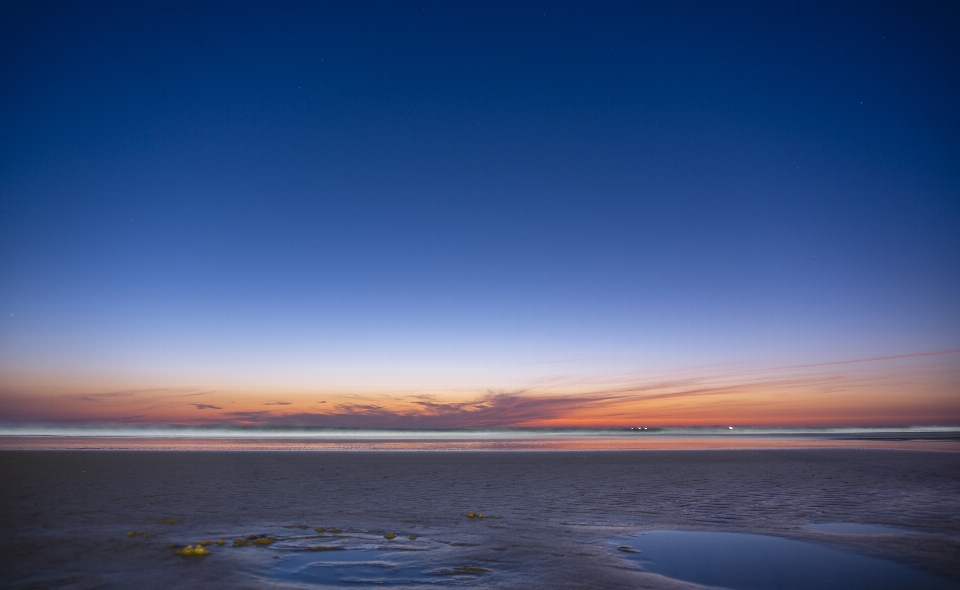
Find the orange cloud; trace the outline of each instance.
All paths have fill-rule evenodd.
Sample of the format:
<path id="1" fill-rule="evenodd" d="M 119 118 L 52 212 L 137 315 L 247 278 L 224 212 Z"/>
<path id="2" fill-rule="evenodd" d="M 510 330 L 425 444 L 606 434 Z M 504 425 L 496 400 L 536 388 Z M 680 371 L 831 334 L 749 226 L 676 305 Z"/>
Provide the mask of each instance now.
<path id="1" fill-rule="evenodd" d="M 151 388 L 85 392 L 54 390 L 26 392 L 5 386 L 0 392 L 0 421 L 7 423 L 66 422 L 134 424 L 231 425 L 372 428 L 614 427 L 619 426 L 695 426 L 724 425 L 791 426 L 960 424 L 960 351 L 947 351 L 770 367 L 752 367 L 742 364 L 720 367 L 701 367 L 658 376 L 639 374 L 552 379 L 513 390 L 470 393 L 436 391 L 347 393 L 331 391 L 265 393 L 191 388 Z"/>

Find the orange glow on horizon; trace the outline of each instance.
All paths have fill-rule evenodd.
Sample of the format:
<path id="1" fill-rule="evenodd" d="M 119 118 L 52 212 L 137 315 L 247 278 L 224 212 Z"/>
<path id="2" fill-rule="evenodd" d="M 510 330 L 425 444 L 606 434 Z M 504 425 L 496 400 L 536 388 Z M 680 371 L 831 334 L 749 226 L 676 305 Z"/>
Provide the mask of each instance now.
<path id="1" fill-rule="evenodd" d="M 938 355 L 917 355 L 769 368 L 697 368 L 664 375 L 628 375 L 554 380 L 545 384 L 527 384 L 512 391 L 478 393 L 453 389 L 398 392 L 374 391 L 369 392 L 305 390 L 287 392 L 206 388 L 171 385 L 105 390 L 94 381 L 72 386 L 47 382 L 37 376 L 5 381 L 0 392 L 0 421 L 8 424 L 49 422 L 68 423 L 359 427 L 364 428 L 428 428 L 710 426 L 718 425 L 808 427 L 819 426 L 960 425 L 960 351 L 947 351 Z"/>

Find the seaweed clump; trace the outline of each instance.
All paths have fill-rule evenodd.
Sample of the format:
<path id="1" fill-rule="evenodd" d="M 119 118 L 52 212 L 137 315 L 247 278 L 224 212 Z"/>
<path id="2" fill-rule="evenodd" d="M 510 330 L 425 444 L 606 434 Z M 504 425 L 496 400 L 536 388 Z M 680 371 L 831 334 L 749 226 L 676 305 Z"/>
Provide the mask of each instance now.
<path id="1" fill-rule="evenodd" d="M 177 551 L 176 554 L 181 555 L 186 557 L 201 556 L 205 556 L 210 554 L 210 551 L 203 546 L 199 544 L 195 546 L 189 545 Z"/>

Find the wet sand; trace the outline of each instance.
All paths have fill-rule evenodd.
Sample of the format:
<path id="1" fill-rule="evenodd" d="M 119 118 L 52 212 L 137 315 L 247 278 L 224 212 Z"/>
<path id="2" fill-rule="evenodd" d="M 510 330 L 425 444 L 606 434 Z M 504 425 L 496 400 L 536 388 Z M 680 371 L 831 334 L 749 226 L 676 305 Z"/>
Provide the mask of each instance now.
<path id="1" fill-rule="evenodd" d="M 301 545 L 359 541 L 371 543 L 389 531 L 399 536 L 391 547 L 445 547 L 452 564 L 490 569 L 488 577 L 458 578 L 460 586 L 519 588 L 643 588 L 692 587 L 644 572 L 616 551 L 616 539 L 642 530 L 669 529 L 764 533 L 817 542 L 849 551 L 891 559 L 949 579 L 960 587 L 960 457 L 959 453 L 849 449 L 780 449 L 764 450 L 549 452 L 474 452 L 0 451 L 0 515 L 4 532 L 0 545 L 0 576 L 7 588 L 275 588 L 296 586 L 272 575 L 273 565 Z M 916 532 L 899 535 L 852 535 L 818 532 L 803 527 L 815 522 L 850 522 L 899 526 Z M 184 559 L 172 547 L 220 537 L 228 542 L 201 559 Z M 277 543 L 261 547 L 231 547 L 232 541 L 249 534 L 275 535 Z M 317 526 L 342 528 L 341 540 L 312 533 Z M 468 511 L 483 512 L 485 519 L 466 518 Z"/>

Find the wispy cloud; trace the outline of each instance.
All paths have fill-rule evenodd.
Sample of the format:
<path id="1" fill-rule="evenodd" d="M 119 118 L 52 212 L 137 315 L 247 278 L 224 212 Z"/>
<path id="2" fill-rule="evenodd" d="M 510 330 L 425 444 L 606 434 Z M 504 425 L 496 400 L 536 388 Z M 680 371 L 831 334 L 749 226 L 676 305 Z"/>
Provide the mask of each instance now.
<path id="1" fill-rule="evenodd" d="M 161 396 L 166 397 L 190 397 L 208 395 L 215 392 L 208 390 L 199 390 L 192 388 L 144 388 L 142 389 L 125 390 L 79 394 L 64 394 L 61 397 L 75 401 L 84 401 L 97 402 L 108 401 L 121 398 L 145 398 Z"/>
<path id="2" fill-rule="evenodd" d="M 932 352 L 769 367 L 738 363 L 694 368 L 655 375 L 640 373 L 564 376 L 553 375 L 513 390 L 481 391 L 471 395 L 462 391 L 426 393 L 422 390 L 346 394 L 328 390 L 313 394 L 281 393 L 287 400 L 262 402 L 267 396 L 248 391 L 225 402 L 231 392 L 189 388 L 143 389 L 57 395 L 62 403 L 50 404 L 49 398 L 0 390 L 0 420 L 23 421 L 111 422 L 264 426 L 312 426 L 358 428 L 486 428 L 539 426 L 580 426 L 643 425 L 790 424 L 809 426 L 831 423 L 898 423 L 908 420 L 919 425 L 960 421 L 960 405 L 954 393 L 958 384 L 957 357 L 960 351 Z M 215 392 L 221 405 L 194 402 L 191 397 Z M 300 409 L 313 403 L 311 412 Z"/>
<path id="3" fill-rule="evenodd" d="M 139 393 L 146 393 L 154 390 L 135 390 L 133 391 L 124 391 L 84 394 L 68 394 L 61 396 L 64 398 L 76 401 L 81 401 L 100 402 L 112 399 L 133 397 Z"/>
<path id="4" fill-rule="evenodd" d="M 581 395 L 559 395 L 555 396 L 531 395 L 523 391 L 510 392 L 490 392 L 478 398 L 465 402 L 448 402 L 426 399 L 415 400 L 410 408 L 394 409 L 378 404 L 349 403 L 336 405 L 328 412 L 271 413 L 257 412 L 230 413 L 246 423 L 254 423 L 265 426 L 314 426 L 360 428 L 486 428 L 527 426 L 551 420 L 555 420 L 593 410 L 600 410 L 633 397 L 622 393 L 612 395 L 600 393 Z M 697 391 L 686 395 L 704 395 L 706 391 Z"/>
<path id="5" fill-rule="evenodd" d="M 948 349 L 946 350 L 932 351 L 916 353 L 873 357 L 826 362 L 806 364 L 786 366 L 781 368 L 788 369 L 808 368 L 878 362 L 929 357 L 952 355 L 960 353 L 960 349 Z"/>
<path id="6" fill-rule="evenodd" d="M 249 413 L 239 416 L 245 423 L 269 426 L 313 426 L 363 428 L 491 428 L 593 423 L 616 424 L 652 416 L 667 416 L 678 421 L 694 415 L 698 419 L 734 420 L 757 416 L 767 420 L 790 419 L 790 412 L 803 412 L 805 416 L 824 416 L 826 412 L 834 412 L 839 418 L 856 419 L 857 396 L 847 396 L 852 391 L 871 391 L 872 406 L 877 406 L 876 393 L 889 386 L 889 376 L 882 371 L 865 373 L 844 369 L 846 365 L 899 361 L 950 354 L 958 350 L 769 368 L 737 367 L 727 371 L 708 371 L 685 376 L 645 379 L 636 374 L 566 385 L 563 392 L 551 391 L 557 382 L 511 391 L 487 391 L 472 398 L 452 400 L 432 395 L 414 395 L 393 399 L 361 399 L 334 404 L 324 411 Z M 893 374 L 912 380 L 908 371 Z"/>

